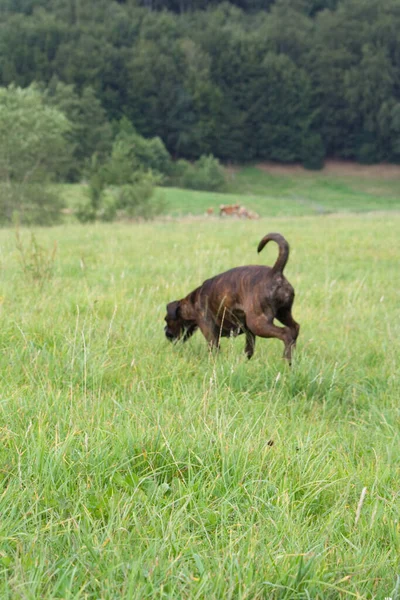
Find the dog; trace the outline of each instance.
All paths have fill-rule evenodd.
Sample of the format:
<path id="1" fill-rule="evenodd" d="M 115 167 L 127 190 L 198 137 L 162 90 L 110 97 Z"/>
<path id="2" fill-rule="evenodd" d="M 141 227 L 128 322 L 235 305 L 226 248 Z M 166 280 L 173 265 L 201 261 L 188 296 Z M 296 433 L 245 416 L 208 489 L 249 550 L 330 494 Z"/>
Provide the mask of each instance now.
<path id="1" fill-rule="evenodd" d="M 165 335 L 169 341 L 187 341 L 199 328 L 211 348 L 219 348 L 221 338 L 246 334 L 245 354 L 250 359 L 254 353 L 256 336 L 264 338 L 277 338 L 284 343 L 284 357 L 290 364 L 293 349 L 299 334 L 300 326 L 292 317 L 292 307 L 295 294 L 292 286 L 282 274 L 289 257 L 289 244 L 280 233 L 268 233 L 258 244 L 258 254 L 270 240 L 276 242 L 279 248 L 278 258 L 272 268 L 267 266 L 255 265 L 236 267 L 207 280 L 184 298 L 167 304 Z M 273 322 L 276 318 L 285 327 L 278 327 Z"/>

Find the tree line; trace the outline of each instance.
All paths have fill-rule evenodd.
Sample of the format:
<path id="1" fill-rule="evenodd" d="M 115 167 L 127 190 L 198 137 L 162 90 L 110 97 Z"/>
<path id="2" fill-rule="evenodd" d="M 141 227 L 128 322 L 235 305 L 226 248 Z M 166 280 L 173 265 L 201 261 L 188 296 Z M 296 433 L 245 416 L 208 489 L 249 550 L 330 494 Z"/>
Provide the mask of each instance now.
<path id="1" fill-rule="evenodd" d="M 195 0 L 0 0 L 0 86 L 4 88 L 12 84 L 23 89 L 36 82 L 46 100 L 46 105 L 55 107 L 67 116 L 71 126 L 66 133 L 73 147 L 72 158 L 63 172 L 68 179 L 77 180 L 94 155 L 100 160 L 109 155 L 121 120 L 133 124 L 135 131 L 146 138 L 160 137 L 171 157 L 192 160 L 211 154 L 224 161 L 272 160 L 286 162 L 300 161 L 310 168 L 319 168 L 327 155 L 367 162 L 400 161 L 400 0 L 234 0 L 230 2 Z"/>
<path id="2" fill-rule="evenodd" d="M 192 162 L 182 159 L 174 161 L 160 138 L 143 138 L 126 117 L 112 124 L 107 122 L 104 110 L 90 88 L 84 88 L 80 96 L 72 85 L 54 82 L 47 88 L 34 83 L 25 88 L 16 86 L 0 87 L 0 224 L 8 225 L 12 223 L 50 225 L 60 221 L 65 211 L 82 222 L 98 220 L 111 221 L 120 218 L 151 218 L 163 211 L 165 205 L 157 187 L 170 185 L 195 189 L 216 190 L 224 188 L 225 174 L 218 160 L 212 156 L 203 156 Z M 61 188 L 54 183 L 79 180 L 83 183 L 80 196 L 73 206 L 66 207 Z"/>

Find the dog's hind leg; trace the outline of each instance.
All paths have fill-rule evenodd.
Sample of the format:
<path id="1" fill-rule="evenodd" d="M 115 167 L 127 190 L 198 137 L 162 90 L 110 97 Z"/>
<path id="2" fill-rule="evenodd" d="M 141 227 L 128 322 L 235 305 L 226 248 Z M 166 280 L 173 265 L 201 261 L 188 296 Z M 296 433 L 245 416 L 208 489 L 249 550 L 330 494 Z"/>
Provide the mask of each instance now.
<path id="1" fill-rule="evenodd" d="M 248 359 L 249 359 L 253 356 L 254 352 L 255 344 L 255 336 L 251 331 L 247 330 L 245 331 L 246 337 L 245 353 Z"/>
<path id="2" fill-rule="evenodd" d="M 290 362 L 291 360 L 291 353 L 295 340 L 289 327 L 278 327 L 272 324 L 272 319 L 268 317 L 264 314 L 252 316 L 246 319 L 246 325 L 253 335 L 265 338 L 275 338 L 280 339 L 285 345 L 283 357 Z"/>
<path id="3" fill-rule="evenodd" d="M 297 338 L 299 334 L 300 326 L 293 318 L 291 311 L 291 308 L 283 308 L 277 311 L 276 319 L 280 321 L 281 323 L 289 328 L 292 334 L 294 341 L 292 346 L 295 347 Z"/>

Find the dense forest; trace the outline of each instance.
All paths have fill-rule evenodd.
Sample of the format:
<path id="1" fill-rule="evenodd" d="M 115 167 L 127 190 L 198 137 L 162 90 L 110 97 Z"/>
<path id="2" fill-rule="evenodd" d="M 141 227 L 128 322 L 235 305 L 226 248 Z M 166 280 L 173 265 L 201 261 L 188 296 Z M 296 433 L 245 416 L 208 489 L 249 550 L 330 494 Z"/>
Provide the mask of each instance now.
<path id="1" fill-rule="evenodd" d="M 79 175 L 79 164 L 108 150 L 122 117 L 140 134 L 148 138 L 160 137 L 171 155 L 191 160 L 211 154 L 224 161 L 276 160 L 286 162 L 301 161 L 307 166 L 318 168 L 326 156 L 349 158 L 363 162 L 400 161 L 400 0 L 232 0 L 228 2 L 211 0 L 0 0 L 0 87 L 13 85 L 24 88 L 35 81 L 45 95 L 47 103 L 62 110 L 74 127 L 69 135 L 74 137 L 76 166 L 67 174 L 72 180 Z"/>

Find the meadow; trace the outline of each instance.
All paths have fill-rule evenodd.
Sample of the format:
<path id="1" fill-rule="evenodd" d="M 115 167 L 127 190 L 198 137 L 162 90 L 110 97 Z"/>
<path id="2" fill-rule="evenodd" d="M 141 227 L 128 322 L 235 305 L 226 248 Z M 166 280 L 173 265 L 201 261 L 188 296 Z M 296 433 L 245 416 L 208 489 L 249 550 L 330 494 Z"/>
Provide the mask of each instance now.
<path id="1" fill-rule="evenodd" d="M 148 598 L 304 600 L 400 598 L 400 418 L 398 364 L 400 352 L 400 215 L 396 212 L 317 215 L 290 211 L 291 195 L 275 192 L 287 212 L 270 215 L 254 189 L 250 192 L 264 208 L 264 218 L 250 222 L 207 219 L 67 226 L 33 230 L 20 231 L 20 245 L 13 230 L 0 230 L 1 299 L 0 500 L 0 595 L 2 599 L 143 599 Z M 244 359 L 244 339 L 223 340 L 220 355 L 210 354 L 199 332 L 186 344 L 171 345 L 162 334 L 166 302 L 183 296 L 209 276 L 243 263 L 273 264 L 277 249 L 271 242 L 259 257 L 255 250 L 261 237 L 270 231 L 281 231 L 292 247 L 285 273 L 297 291 L 293 314 L 301 326 L 297 352 L 291 369 L 283 361 L 280 341 L 257 339 L 253 360 Z M 387 210 L 394 195 L 390 190 L 380 206 Z M 168 193 L 179 208 L 180 199 L 169 189 Z"/>
<path id="2" fill-rule="evenodd" d="M 254 165 L 229 169 L 227 175 L 227 183 L 222 193 L 164 187 L 157 190 L 165 204 L 165 210 L 168 215 L 175 217 L 204 215 L 209 208 L 213 208 L 217 215 L 220 204 L 239 203 L 257 212 L 260 216 L 289 217 L 334 214 L 339 212 L 348 213 L 362 213 L 374 211 L 400 211 L 400 166 L 390 165 L 383 167 L 365 167 L 338 162 L 340 163 L 328 163 L 325 169 L 317 172 L 304 170 L 299 167 L 268 165 Z M 82 199 L 87 191 L 84 185 L 73 185 L 59 186 L 67 204 L 72 208 Z"/>

